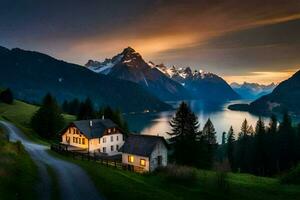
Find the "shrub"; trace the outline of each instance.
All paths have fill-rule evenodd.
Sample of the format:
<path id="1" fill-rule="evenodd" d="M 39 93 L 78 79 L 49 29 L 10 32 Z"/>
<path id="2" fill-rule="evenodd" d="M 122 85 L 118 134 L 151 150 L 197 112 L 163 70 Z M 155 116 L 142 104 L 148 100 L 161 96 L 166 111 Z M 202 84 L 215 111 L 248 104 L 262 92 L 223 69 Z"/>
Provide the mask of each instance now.
<path id="1" fill-rule="evenodd" d="M 286 184 L 300 184 L 300 164 L 298 164 L 298 166 L 292 169 L 287 173 L 280 178 L 281 183 Z"/>
<path id="2" fill-rule="evenodd" d="M 169 165 L 169 166 L 162 168 L 157 169 L 158 174 L 166 178 L 167 181 L 185 184 L 194 184 L 197 180 L 197 174 L 195 169 L 190 167 L 185 166 L 173 165 Z"/>

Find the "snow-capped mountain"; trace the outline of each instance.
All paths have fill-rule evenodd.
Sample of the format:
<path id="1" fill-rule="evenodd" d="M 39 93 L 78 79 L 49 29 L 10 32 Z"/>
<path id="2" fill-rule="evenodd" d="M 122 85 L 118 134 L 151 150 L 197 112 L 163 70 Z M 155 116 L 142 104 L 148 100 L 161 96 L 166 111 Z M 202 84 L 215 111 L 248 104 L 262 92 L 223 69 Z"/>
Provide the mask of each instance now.
<path id="1" fill-rule="evenodd" d="M 239 95 L 220 77 L 210 72 L 198 71 L 197 70 L 193 71 L 188 67 L 184 68 L 168 67 L 163 64 L 158 65 L 150 61 L 147 63 L 143 60 L 142 56 L 133 49 L 129 47 L 119 54 L 110 59 L 105 59 L 104 62 L 89 60 L 85 66 L 94 72 L 108 75 L 122 79 L 135 82 L 143 86 L 162 100 L 170 100 L 191 99 L 189 98 L 216 101 L 230 100 L 239 98 Z"/>
<path id="2" fill-rule="evenodd" d="M 104 62 L 101 62 L 90 60 L 88 62 L 85 66 L 89 69 L 95 72 L 134 82 L 139 84 L 158 97 L 163 100 L 177 100 L 190 98 L 189 92 L 181 85 L 164 74 L 158 68 L 151 66 L 151 63 L 146 63 L 140 54 L 130 47 L 128 47 L 119 54 L 110 59 L 106 59 Z"/>
<path id="3" fill-rule="evenodd" d="M 234 91 L 232 89 L 227 83 L 227 82 L 220 77 L 215 74 L 201 70 L 193 70 L 189 67 L 181 68 L 176 68 L 175 66 L 169 67 L 169 68 L 162 64 L 154 66 L 161 71 L 167 76 L 183 85 L 192 95 L 193 97 L 212 101 L 217 101 L 221 100 L 222 101 L 227 100 L 238 99 L 239 95 Z"/>
<path id="4" fill-rule="evenodd" d="M 231 83 L 231 87 L 243 98 L 248 99 L 256 99 L 264 95 L 271 93 L 276 86 L 274 83 L 268 84 L 270 85 L 265 85 L 256 83 L 252 83 L 244 82 L 243 84 L 233 83 Z"/>

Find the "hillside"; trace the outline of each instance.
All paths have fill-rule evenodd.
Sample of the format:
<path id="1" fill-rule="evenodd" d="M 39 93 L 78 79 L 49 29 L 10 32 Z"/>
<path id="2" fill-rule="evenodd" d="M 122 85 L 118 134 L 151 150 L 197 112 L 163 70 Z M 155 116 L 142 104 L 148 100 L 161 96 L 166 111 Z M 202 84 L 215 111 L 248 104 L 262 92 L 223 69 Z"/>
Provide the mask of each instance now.
<path id="1" fill-rule="evenodd" d="M 43 96 L 48 92 L 55 96 L 59 102 L 76 98 L 83 99 L 90 97 L 97 106 L 109 105 L 116 108 L 120 108 L 124 112 L 151 110 L 163 110 L 170 109 L 170 106 L 162 102 L 138 85 L 134 83 L 94 73 L 84 67 L 58 60 L 47 55 L 36 52 L 14 49 L 10 50 L 2 47 L 0 49 L 0 86 L 11 88 L 17 98 L 30 102 L 40 102 Z"/>
<path id="2" fill-rule="evenodd" d="M 138 199 L 151 200 L 155 199 L 174 200 L 187 199 L 191 200 L 195 199 L 209 199 L 214 200 L 216 199 L 229 200 L 294 200 L 299 199 L 300 191 L 300 186 L 290 185 L 284 185 L 280 184 L 279 180 L 274 178 L 267 178 L 259 177 L 247 174 L 238 174 L 228 173 L 226 184 L 228 184 L 228 188 L 224 190 L 218 184 L 218 176 L 216 172 L 196 169 L 196 183 L 194 184 L 180 183 L 179 181 L 169 180 L 165 178 L 164 174 L 159 173 L 155 173 L 143 175 L 123 170 L 108 167 L 92 161 L 87 161 L 75 160 L 70 157 L 62 156 L 54 152 L 51 154 L 80 165 L 92 178 L 100 192 L 104 194 L 109 199 L 122 199 L 122 198 L 138 200 Z"/>
<path id="3" fill-rule="evenodd" d="M 256 113 L 264 114 L 268 114 L 274 112 L 276 113 L 288 111 L 296 114 L 300 114 L 300 100 L 299 102 L 300 96 L 300 70 L 293 75 L 293 76 L 286 80 L 282 82 L 269 94 L 263 96 L 247 105 L 247 104 L 232 105 L 228 108 L 235 110 L 245 110 Z"/>

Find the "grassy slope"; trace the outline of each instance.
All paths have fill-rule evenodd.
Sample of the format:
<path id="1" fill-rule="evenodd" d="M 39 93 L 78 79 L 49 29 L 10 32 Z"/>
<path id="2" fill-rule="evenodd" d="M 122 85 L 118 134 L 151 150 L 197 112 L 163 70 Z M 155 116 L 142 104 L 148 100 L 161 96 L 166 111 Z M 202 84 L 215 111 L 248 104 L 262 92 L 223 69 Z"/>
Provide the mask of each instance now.
<path id="1" fill-rule="evenodd" d="M 13 101 L 15 102 L 11 105 L 0 103 L 0 119 L 3 119 L 12 122 L 26 134 L 28 138 L 35 142 L 40 143 L 47 144 L 47 141 L 46 141 L 41 138 L 36 134 L 34 132 L 30 127 L 30 121 L 32 116 L 38 109 L 38 107 L 33 105 L 28 104 L 20 101 Z M 74 120 L 75 120 L 75 117 L 71 115 L 64 115 L 65 118 L 67 122 Z"/>
<path id="2" fill-rule="evenodd" d="M 6 138 L 2 129 L 0 129 L 0 200 L 29 199 L 36 199 L 34 188 L 37 178 L 37 169 L 33 162 L 25 151 L 21 144 L 13 143 L 6 141 Z"/>
<path id="3" fill-rule="evenodd" d="M 167 182 L 163 177 L 151 174 L 149 175 L 142 175 L 122 170 L 106 167 L 92 162 L 76 160 L 53 153 L 51 153 L 62 158 L 67 159 L 78 164 L 86 170 L 95 183 L 100 192 L 105 195 L 108 199 L 121 199 L 125 197 L 128 199 L 144 199 L 142 200 L 152 199 L 211 199 L 250 200 L 266 200 L 270 199 L 275 200 L 293 200 L 300 199 L 300 186 L 293 186 L 281 185 L 277 179 L 257 177 L 255 176 L 244 174 L 229 174 L 228 180 L 230 185 L 229 192 L 223 193 L 217 188 L 215 181 L 215 172 L 198 170 L 198 180 L 196 184 L 191 186 L 186 186 L 174 183 Z"/>

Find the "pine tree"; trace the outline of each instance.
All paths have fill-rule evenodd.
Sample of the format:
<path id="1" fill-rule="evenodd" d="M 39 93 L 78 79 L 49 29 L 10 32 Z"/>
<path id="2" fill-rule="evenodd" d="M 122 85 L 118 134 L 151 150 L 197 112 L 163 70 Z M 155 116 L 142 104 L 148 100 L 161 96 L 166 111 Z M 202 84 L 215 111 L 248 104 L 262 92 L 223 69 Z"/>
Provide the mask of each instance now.
<path id="1" fill-rule="evenodd" d="M 64 119 L 61 113 L 61 111 L 55 99 L 49 94 L 48 94 L 44 97 L 42 105 L 38 111 L 34 114 L 31 120 L 32 129 L 42 137 L 48 139 L 53 139 L 57 135 L 58 131 L 62 129 L 65 123 Z"/>
<path id="2" fill-rule="evenodd" d="M 182 164 L 198 166 L 201 155 L 197 154 L 199 146 L 197 141 L 199 133 L 198 129 L 199 125 L 198 120 L 196 116 L 190 109 L 188 105 L 184 102 L 182 102 L 179 107 L 175 115 L 171 120 L 170 125 L 172 129 L 172 132 L 168 133 L 174 140 L 174 158 L 177 163 Z"/>
<path id="3" fill-rule="evenodd" d="M 279 141 L 279 162 L 280 170 L 283 170 L 291 168 L 295 163 L 296 154 L 295 137 L 291 119 L 287 112 L 283 115 L 283 119 L 279 127 L 279 137 L 278 135 Z"/>
<path id="4" fill-rule="evenodd" d="M 202 158 L 203 160 L 205 165 L 203 166 L 206 168 L 210 168 L 212 165 L 214 160 L 215 152 L 217 148 L 216 133 L 214 126 L 210 119 L 208 119 L 203 128 L 202 133 L 202 146 L 205 147 L 205 156 L 204 154 Z"/>
<path id="5" fill-rule="evenodd" d="M 76 117 L 79 113 L 80 108 L 80 104 L 81 104 L 79 100 L 77 98 L 75 99 L 70 102 L 69 103 L 69 114 L 74 115 L 76 115 Z"/>
<path id="6" fill-rule="evenodd" d="M 90 98 L 88 98 L 84 101 L 86 102 L 82 102 L 79 107 L 79 111 L 77 117 L 78 120 L 86 120 L 95 118 L 96 116 L 93 106 L 92 102 Z"/>
<path id="7" fill-rule="evenodd" d="M 267 158 L 268 160 L 267 154 L 265 132 L 265 126 L 263 121 L 260 116 L 259 118 L 256 125 L 255 134 L 255 138 L 254 143 L 255 141 L 255 151 L 253 157 L 255 161 L 254 166 L 255 169 L 254 169 L 258 175 L 262 175 L 264 176 L 266 172 L 266 168 Z"/>
<path id="8" fill-rule="evenodd" d="M 235 171 L 234 153 L 235 138 L 234 131 L 232 127 L 233 126 L 231 126 L 228 132 L 227 145 L 227 151 L 226 151 L 228 159 L 230 163 L 231 167 L 232 170 Z"/>
<path id="9" fill-rule="evenodd" d="M 223 132 L 222 135 L 222 143 L 220 144 L 225 145 L 226 141 L 226 132 Z"/>
<path id="10" fill-rule="evenodd" d="M 67 100 L 65 100 L 62 105 L 61 108 L 62 106 L 62 111 L 65 113 L 70 113 L 70 112 L 69 108 L 70 110 L 69 103 Z"/>

